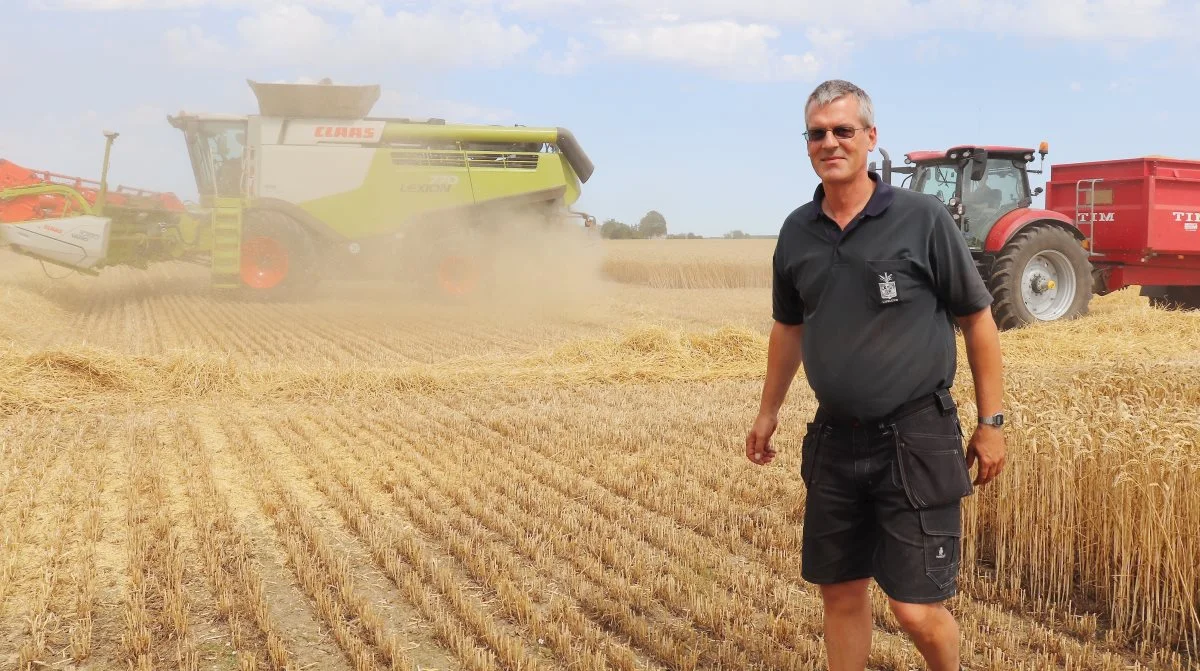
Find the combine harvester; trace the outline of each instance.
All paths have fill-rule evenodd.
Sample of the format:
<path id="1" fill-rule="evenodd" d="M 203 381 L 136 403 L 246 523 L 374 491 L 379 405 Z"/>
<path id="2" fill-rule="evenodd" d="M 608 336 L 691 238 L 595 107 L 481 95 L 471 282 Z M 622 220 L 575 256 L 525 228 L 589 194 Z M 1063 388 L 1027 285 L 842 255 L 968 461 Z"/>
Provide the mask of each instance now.
<path id="1" fill-rule="evenodd" d="M 0 244 L 42 261 L 93 274 L 112 266 L 146 267 L 155 261 L 188 260 L 209 265 L 214 288 L 240 290 L 259 297 L 302 296 L 323 278 L 383 278 L 415 281 L 423 288 L 449 295 L 464 295 L 489 285 L 494 268 L 487 254 L 499 234 L 533 235 L 579 224 L 594 230 L 595 218 L 570 210 L 593 171 L 593 165 L 570 132 L 564 129 L 451 124 L 439 119 L 419 120 L 368 117 L 380 94 L 379 86 L 268 84 L 249 82 L 259 102 L 259 115 L 241 116 L 180 113 L 168 121 L 184 135 L 199 194 L 199 207 L 189 211 L 174 195 L 107 186 L 109 155 L 117 133 L 108 133 L 101 181 L 94 182 L 26 169 L 0 160 Z"/>
<path id="2" fill-rule="evenodd" d="M 993 311 L 1000 328 L 1016 328 L 1040 322 L 1074 318 L 1086 314 L 1092 294 L 1103 295 L 1134 285 L 1157 306 L 1200 310 L 1200 161 L 1147 157 L 1052 166 L 1045 199 L 1048 209 L 1033 208 L 1032 201 L 1043 189 L 1030 190 L 1029 173 L 1043 173 L 1029 168 L 1035 149 L 997 146 L 957 146 L 945 151 L 917 151 L 906 154 L 904 167 L 895 167 L 884 150 L 881 177 L 890 184 L 892 172 L 907 175 L 902 186 L 938 197 L 947 207 L 971 248 L 978 269 L 994 297 Z M 1044 162 L 1049 147 L 1043 142 L 1037 151 Z"/>

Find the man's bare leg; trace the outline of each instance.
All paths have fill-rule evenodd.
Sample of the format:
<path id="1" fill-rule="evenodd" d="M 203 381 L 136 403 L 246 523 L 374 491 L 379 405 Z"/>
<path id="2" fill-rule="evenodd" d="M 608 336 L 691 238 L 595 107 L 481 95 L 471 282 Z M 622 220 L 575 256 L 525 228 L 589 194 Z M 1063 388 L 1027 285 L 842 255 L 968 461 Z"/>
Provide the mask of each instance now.
<path id="1" fill-rule="evenodd" d="M 829 671 L 864 671 L 869 656 L 873 623 L 868 589 L 870 578 L 831 585 L 822 585 L 821 589 L 824 605 L 824 626 L 825 644 Z"/>
<path id="2" fill-rule="evenodd" d="M 904 603 L 889 599 L 889 603 L 901 627 L 910 637 L 926 661 L 930 671 L 959 671 L 961 667 L 960 654 L 959 627 L 953 616 L 942 603 L 920 604 Z"/>

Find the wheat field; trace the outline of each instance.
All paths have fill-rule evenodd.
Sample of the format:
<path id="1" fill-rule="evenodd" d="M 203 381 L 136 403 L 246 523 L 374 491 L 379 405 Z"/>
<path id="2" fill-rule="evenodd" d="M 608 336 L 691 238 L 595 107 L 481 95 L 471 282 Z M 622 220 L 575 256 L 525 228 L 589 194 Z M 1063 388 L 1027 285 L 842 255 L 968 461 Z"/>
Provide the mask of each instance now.
<path id="1" fill-rule="evenodd" d="M 781 456 L 769 468 L 750 465 L 741 448 L 756 409 L 766 360 L 771 240 L 674 240 L 597 243 L 583 280 L 527 287 L 511 299 L 464 305 L 423 300 L 381 283 L 328 283 L 308 302 L 267 303 L 230 300 L 209 292 L 203 268 L 182 265 L 107 270 L 98 278 L 76 277 L 0 251 L 0 668 L 23 669 L 537 669 L 822 669 L 819 593 L 799 577 L 804 490 L 799 480 L 799 443 L 815 404 L 801 374 L 792 386 L 777 438 Z M 1009 459 L 1005 474 L 965 502 L 962 590 L 949 604 L 962 626 L 966 669 L 1190 669 L 1200 660 L 1200 315 L 1154 310 L 1131 290 L 1096 299 L 1086 319 L 1003 334 Z M 870 668 L 895 671 L 924 668 L 873 587 L 875 633 Z M 973 391 L 961 343 L 956 397 L 966 426 L 973 426 Z"/>

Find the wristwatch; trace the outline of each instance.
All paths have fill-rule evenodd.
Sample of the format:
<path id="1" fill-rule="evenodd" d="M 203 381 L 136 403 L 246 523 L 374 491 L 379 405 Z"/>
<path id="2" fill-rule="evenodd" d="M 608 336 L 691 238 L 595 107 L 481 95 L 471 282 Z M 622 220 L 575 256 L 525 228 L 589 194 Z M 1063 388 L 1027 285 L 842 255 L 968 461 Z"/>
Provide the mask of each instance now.
<path id="1" fill-rule="evenodd" d="M 993 426 L 998 428 L 1003 426 L 1005 417 L 1003 412 L 999 412 L 989 417 L 978 417 L 978 423 L 985 425 Z"/>

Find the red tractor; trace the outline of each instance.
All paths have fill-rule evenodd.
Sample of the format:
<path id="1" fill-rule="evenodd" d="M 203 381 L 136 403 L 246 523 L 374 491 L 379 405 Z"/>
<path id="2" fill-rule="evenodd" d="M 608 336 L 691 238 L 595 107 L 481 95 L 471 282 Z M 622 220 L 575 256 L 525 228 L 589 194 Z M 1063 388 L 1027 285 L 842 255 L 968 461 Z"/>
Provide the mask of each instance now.
<path id="1" fill-rule="evenodd" d="M 1039 322 L 1074 318 L 1086 314 L 1092 294 L 1104 295 L 1136 284 L 1155 306 L 1200 310 L 1200 162 L 1151 157 L 1052 166 L 1046 192 L 1046 210 L 1032 207 L 1034 197 L 1044 192 L 1041 187 L 1031 190 L 1029 175 L 1044 172 L 1030 168 L 1035 149 L 999 146 L 957 146 L 945 151 L 914 151 L 905 155 L 905 166 L 895 167 L 884 149 L 881 177 L 890 184 L 892 172 L 906 175 L 901 186 L 939 198 L 949 210 L 975 257 L 976 265 L 994 297 L 993 311 L 1000 328 L 1016 328 Z M 1036 152 L 1044 160 L 1048 147 L 1044 141 Z"/>

